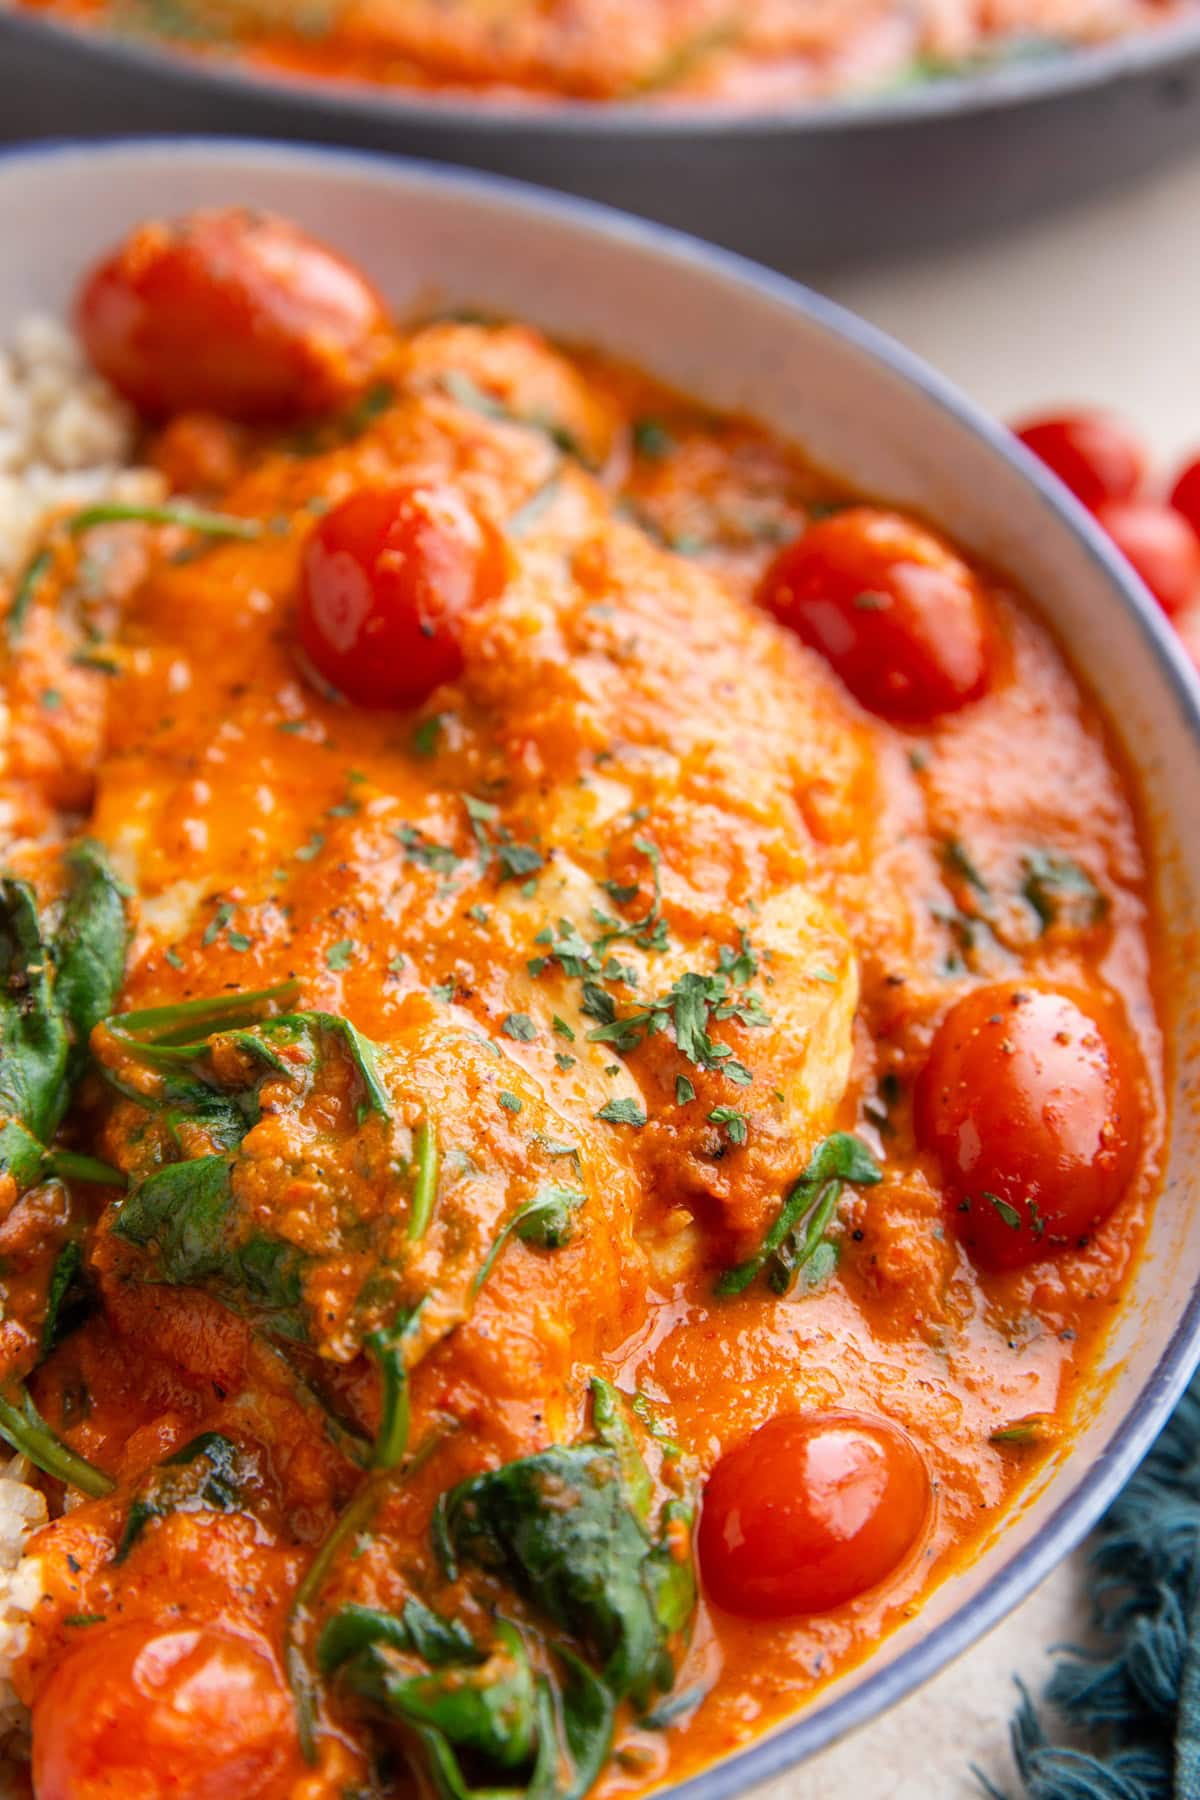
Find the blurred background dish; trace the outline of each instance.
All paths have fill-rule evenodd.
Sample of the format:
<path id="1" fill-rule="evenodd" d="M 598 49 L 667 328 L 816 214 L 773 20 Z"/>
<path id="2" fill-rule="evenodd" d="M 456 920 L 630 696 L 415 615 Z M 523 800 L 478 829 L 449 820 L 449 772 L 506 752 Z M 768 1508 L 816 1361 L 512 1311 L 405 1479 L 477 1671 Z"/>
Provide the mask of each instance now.
<path id="1" fill-rule="evenodd" d="M 707 51 L 657 85 L 624 70 L 638 97 L 606 102 L 508 88 L 501 94 L 312 79 L 212 52 L 193 55 L 145 33 L 86 28 L 0 0 L 0 132 L 11 138 L 175 131 L 257 134 L 391 149 L 534 179 L 682 226 L 781 266 L 810 273 L 987 232 L 1143 173 L 1195 140 L 1200 119 L 1200 12 L 1190 5 L 1149 28 L 1078 48 L 1006 38 L 955 74 L 917 38 L 889 48 L 901 60 L 873 68 L 874 91 L 815 92 L 865 78 L 870 65 L 824 65 L 820 79 L 792 58 L 787 81 Z M 1129 6 L 1118 23 L 1139 22 L 1151 9 Z M 177 31 L 189 8 L 174 5 L 168 14 Z"/>

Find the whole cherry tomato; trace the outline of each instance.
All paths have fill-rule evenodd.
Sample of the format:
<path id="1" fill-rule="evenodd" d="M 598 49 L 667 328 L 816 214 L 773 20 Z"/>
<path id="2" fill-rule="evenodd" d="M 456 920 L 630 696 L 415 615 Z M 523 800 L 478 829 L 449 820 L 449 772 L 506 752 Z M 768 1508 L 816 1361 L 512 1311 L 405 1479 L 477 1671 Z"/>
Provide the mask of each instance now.
<path id="1" fill-rule="evenodd" d="M 1144 478 L 1148 458 L 1141 443 L 1121 421 L 1103 411 L 1087 411 L 1029 421 L 1016 429 L 1016 435 L 1089 509 L 1107 501 L 1128 501 L 1138 493 Z"/>
<path id="2" fill-rule="evenodd" d="M 983 692 L 989 675 L 988 634 L 983 597 L 975 575 L 937 536 L 895 513 L 854 506 L 818 522 L 778 555 L 762 577 L 757 602 L 825 658 L 864 707 L 887 718 L 916 724 L 957 709 Z"/>
<path id="3" fill-rule="evenodd" d="M 172 1628 L 145 1622 L 89 1628 L 44 1686 L 33 1711 L 33 1781 L 38 1800 L 227 1800 L 252 1793 L 256 1800 L 285 1800 L 302 1775 L 291 1698 L 263 1644 L 213 1628 Z"/>
<path id="4" fill-rule="evenodd" d="M 954 1005 L 937 1031 L 916 1089 L 915 1124 L 920 1145 L 938 1156 L 960 1238 L 977 1262 L 994 1269 L 1019 1267 L 1081 1241 L 1119 1204 L 1136 1171 L 1141 1125 L 1138 1063 L 1129 1039 L 1085 999 L 1026 983 L 1000 983 L 976 989 Z"/>
<path id="5" fill-rule="evenodd" d="M 501 591 L 507 572 L 506 548 L 494 528 L 479 518 L 453 488 L 435 483 L 412 483 L 384 489 L 361 490 L 327 513 L 313 529 L 303 554 L 299 608 L 299 632 L 302 648 L 318 674 L 354 703 L 374 707 L 412 707 L 462 671 L 461 624 L 465 611 Z"/>
<path id="6" fill-rule="evenodd" d="M 1169 616 L 1173 616 L 1200 593 L 1200 540 L 1182 513 L 1172 507 L 1155 502 L 1106 503 L 1096 509 L 1096 518 Z"/>
<path id="7" fill-rule="evenodd" d="M 78 331 L 92 363 L 137 410 L 151 416 L 198 409 L 245 421 L 302 419 L 343 406 L 363 389 L 376 369 L 387 319 L 380 296 L 352 266 L 287 222 L 258 212 L 200 212 L 179 221 L 143 224 L 85 280 L 75 307 Z"/>
<path id="8" fill-rule="evenodd" d="M 930 1506 L 930 1486 L 925 1466 L 911 1439 L 888 1420 L 833 1410 L 779 1416 L 767 1422 L 721 1458 L 706 1483 L 698 1535 L 698 1552 L 705 1588 L 719 1606 L 746 1617 L 773 1618 L 832 1609 L 882 1582 L 910 1552 L 925 1523 Z"/>

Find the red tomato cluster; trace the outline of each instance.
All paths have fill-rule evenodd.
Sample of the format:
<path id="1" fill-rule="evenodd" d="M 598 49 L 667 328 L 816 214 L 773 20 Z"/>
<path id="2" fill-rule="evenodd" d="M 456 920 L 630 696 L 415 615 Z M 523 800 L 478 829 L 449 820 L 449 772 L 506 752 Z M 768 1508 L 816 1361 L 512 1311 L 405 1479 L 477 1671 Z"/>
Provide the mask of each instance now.
<path id="1" fill-rule="evenodd" d="M 1149 457 L 1135 433 L 1118 419 L 1098 410 L 1032 420 L 1017 428 L 1017 436 L 1090 510 L 1181 632 L 1193 658 L 1200 663 L 1200 456 L 1182 468 L 1163 498 L 1149 481 Z"/>

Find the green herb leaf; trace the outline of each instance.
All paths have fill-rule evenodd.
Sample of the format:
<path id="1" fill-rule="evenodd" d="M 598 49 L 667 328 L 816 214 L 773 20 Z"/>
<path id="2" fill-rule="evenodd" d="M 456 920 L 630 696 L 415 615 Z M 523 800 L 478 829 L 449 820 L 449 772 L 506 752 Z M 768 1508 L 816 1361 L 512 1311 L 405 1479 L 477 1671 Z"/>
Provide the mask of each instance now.
<path id="1" fill-rule="evenodd" d="M 0 1435 L 14 1450 L 28 1458 L 37 1468 L 92 1498 L 103 1498 L 114 1490 L 115 1484 L 111 1478 L 71 1450 L 56 1437 L 38 1411 L 31 1397 L 22 1386 L 0 1395 Z"/>
<path id="2" fill-rule="evenodd" d="M 595 1115 L 598 1119 L 608 1122 L 631 1125 L 636 1128 L 644 1127 L 647 1122 L 647 1115 L 639 1102 L 632 1098 L 619 1098 L 605 1103 Z"/>
<path id="3" fill-rule="evenodd" d="M 240 1503 L 240 1457 L 236 1444 L 220 1433 L 211 1431 L 203 1433 L 169 1456 L 138 1483 L 113 1560 L 116 1565 L 124 1561 L 150 1522 L 173 1513 L 205 1510 L 223 1512 L 237 1510 Z"/>
<path id="4" fill-rule="evenodd" d="M 1055 928 L 1081 935 L 1103 923 L 1109 909 L 1109 899 L 1080 864 L 1064 853 L 1052 850 L 1034 850 L 1026 854 L 1021 892 L 1037 916 L 1043 933 Z"/>
<path id="5" fill-rule="evenodd" d="M 849 1133 L 834 1133 L 816 1148 L 805 1171 L 784 1201 L 757 1254 L 723 1273 L 716 1284 L 717 1295 L 740 1294 L 764 1271 L 770 1288 L 779 1295 L 788 1292 L 799 1273 L 809 1267 L 833 1218 L 844 1184 L 871 1185 L 881 1180 L 882 1173 L 867 1147 Z"/>

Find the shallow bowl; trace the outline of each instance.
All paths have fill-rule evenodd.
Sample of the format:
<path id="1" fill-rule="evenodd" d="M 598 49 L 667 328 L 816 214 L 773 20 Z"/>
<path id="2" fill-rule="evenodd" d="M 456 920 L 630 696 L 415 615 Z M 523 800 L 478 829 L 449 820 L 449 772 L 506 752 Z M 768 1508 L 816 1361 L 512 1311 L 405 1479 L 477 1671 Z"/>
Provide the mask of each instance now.
<path id="1" fill-rule="evenodd" d="M 425 97 L 361 85 L 294 81 L 94 31 L 82 32 L 0 2 L 0 139 L 166 131 L 245 134 L 370 147 L 492 170 L 619 205 L 803 274 L 986 233 L 1136 177 L 1200 140 L 1200 8 L 1168 26 L 1095 47 L 1012 61 L 985 73 L 916 83 L 872 95 L 796 105 L 767 113 L 641 104 L 506 104 Z"/>
<path id="2" fill-rule="evenodd" d="M 81 268 L 142 217 L 231 202 L 281 210 L 335 244 L 369 271 L 399 310 L 460 305 L 523 316 L 558 334 L 617 352 L 716 407 L 746 411 L 803 445 L 817 462 L 862 489 L 927 516 L 1023 588 L 1054 630 L 1123 742 L 1141 797 L 1163 921 L 1163 975 L 1173 1117 L 1166 1182 L 1126 1304 L 1098 1371 L 1080 1433 L 1063 1446 L 971 1564 L 934 1591 L 916 1618 L 883 1642 L 869 1662 L 832 1683 L 795 1718 L 675 1790 L 680 1800 L 719 1800 L 799 1762 L 921 1684 L 1014 1606 L 1085 1534 L 1151 1443 L 1200 1356 L 1200 1233 L 1193 1228 L 1193 1194 L 1200 1180 L 1200 960 L 1193 954 L 1200 893 L 1200 689 L 1160 612 L 1076 503 L 1012 439 L 927 368 L 876 331 L 806 290 L 729 255 L 618 214 L 495 179 L 358 154 L 263 145 L 166 140 L 7 153 L 0 162 L 0 338 L 30 308 L 65 310 Z"/>

